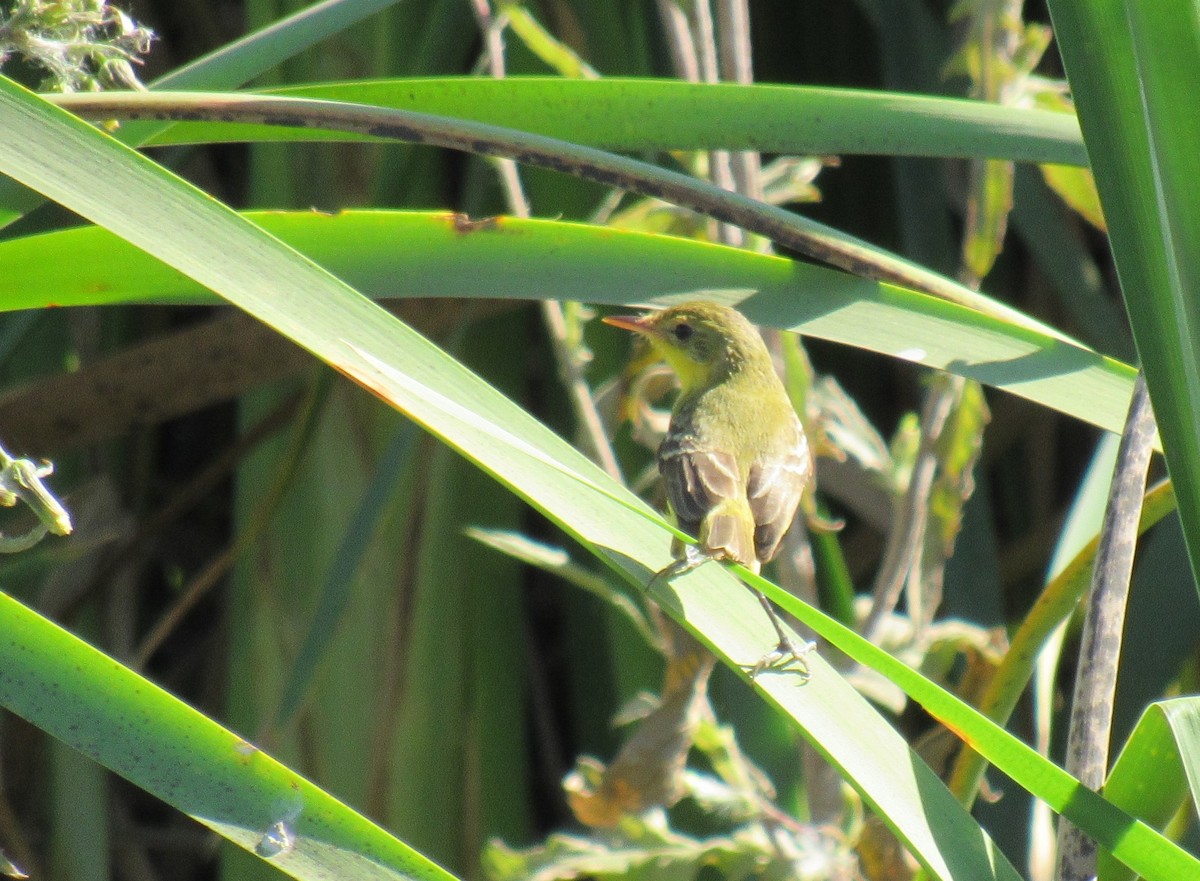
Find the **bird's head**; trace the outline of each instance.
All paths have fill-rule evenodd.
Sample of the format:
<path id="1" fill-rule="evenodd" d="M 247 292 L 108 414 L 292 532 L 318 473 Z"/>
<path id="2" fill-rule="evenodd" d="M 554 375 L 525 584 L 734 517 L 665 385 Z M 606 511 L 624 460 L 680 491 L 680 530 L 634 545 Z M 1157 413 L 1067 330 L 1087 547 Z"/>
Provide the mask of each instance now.
<path id="1" fill-rule="evenodd" d="M 655 352 L 670 364 L 679 377 L 684 393 L 705 387 L 748 364 L 756 364 L 761 361 L 770 366 L 769 356 L 758 332 L 741 314 L 732 308 L 708 302 L 689 302 L 642 316 L 612 316 L 603 318 L 604 322 L 639 334 L 647 340 Z"/>

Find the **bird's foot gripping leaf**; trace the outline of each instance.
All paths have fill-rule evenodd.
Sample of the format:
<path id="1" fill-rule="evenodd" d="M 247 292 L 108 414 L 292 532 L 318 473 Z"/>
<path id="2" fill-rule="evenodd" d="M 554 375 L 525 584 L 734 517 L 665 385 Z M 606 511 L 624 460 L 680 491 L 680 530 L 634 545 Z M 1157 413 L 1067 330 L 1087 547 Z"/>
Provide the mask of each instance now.
<path id="1" fill-rule="evenodd" d="M 684 544 L 681 549 L 683 556 L 653 575 L 647 586 L 648 590 L 660 581 L 668 582 L 675 578 L 688 573 L 712 560 L 721 559 L 718 555 L 708 553 L 696 546 Z"/>
<path id="2" fill-rule="evenodd" d="M 798 647 L 791 638 L 787 638 L 747 669 L 749 677 L 753 679 L 765 670 L 796 672 L 801 678 L 801 685 L 812 677 L 808 664 L 807 657 L 816 647 L 815 642 L 805 641 Z"/>
<path id="3" fill-rule="evenodd" d="M 776 648 L 764 655 L 749 670 L 749 676 L 752 680 L 765 670 L 782 671 L 790 669 L 801 676 L 802 684 L 812 676 L 807 662 L 807 656 L 817 647 L 813 641 L 804 641 L 799 647 L 787 632 L 770 602 L 761 592 L 755 591 L 775 630 L 779 641 Z"/>
<path id="4" fill-rule="evenodd" d="M 764 671 L 784 672 L 789 670 L 801 676 L 801 685 L 812 676 L 806 659 L 817 645 L 811 641 L 803 641 L 799 644 L 788 634 L 770 601 L 761 593 L 755 590 L 757 596 L 774 628 L 779 641 L 776 647 L 764 655 L 753 665 L 743 665 L 752 680 Z M 668 581 L 692 571 L 708 561 L 726 559 L 727 555 L 708 552 L 695 545 L 682 545 L 682 557 L 663 569 L 654 574 L 647 586 L 648 591 L 660 580 Z"/>

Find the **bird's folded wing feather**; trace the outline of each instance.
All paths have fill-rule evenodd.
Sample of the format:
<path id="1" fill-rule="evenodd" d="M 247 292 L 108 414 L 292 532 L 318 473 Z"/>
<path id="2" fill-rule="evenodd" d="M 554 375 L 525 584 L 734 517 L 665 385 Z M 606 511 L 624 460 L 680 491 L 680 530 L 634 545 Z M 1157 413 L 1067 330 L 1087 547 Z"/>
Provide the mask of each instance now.
<path id="1" fill-rule="evenodd" d="M 737 462 L 732 454 L 716 450 L 702 449 L 690 441 L 667 438 L 660 447 L 657 456 L 658 467 L 664 479 L 668 500 L 681 529 L 695 535 L 706 515 L 723 502 L 743 498 L 743 491 Z"/>
<path id="2" fill-rule="evenodd" d="M 737 460 L 732 454 L 700 447 L 693 441 L 668 438 L 659 449 L 659 468 L 667 490 L 667 497 L 680 529 L 700 539 L 703 549 L 714 556 L 730 558 L 747 565 L 755 562 L 754 532 L 750 527 L 750 517 Z"/>
<path id="3" fill-rule="evenodd" d="M 800 503 L 806 485 L 813 475 L 813 463 L 807 441 L 801 431 L 795 445 L 782 455 L 771 456 L 752 464 L 747 489 L 747 495 L 756 526 L 755 543 L 758 559 L 764 563 L 773 558 L 784 535 L 790 526 Z"/>

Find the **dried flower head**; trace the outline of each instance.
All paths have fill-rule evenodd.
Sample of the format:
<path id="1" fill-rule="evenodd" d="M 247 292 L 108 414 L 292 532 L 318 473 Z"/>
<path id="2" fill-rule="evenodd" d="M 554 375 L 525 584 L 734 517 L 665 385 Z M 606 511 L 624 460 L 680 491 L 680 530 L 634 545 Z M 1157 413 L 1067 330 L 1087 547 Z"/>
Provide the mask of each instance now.
<path id="1" fill-rule="evenodd" d="M 154 36 L 152 31 L 139 25 L 125 13 L 109 6 L 105 0 L 12 0 L 1 4 L 7 11 L 0 11 L 0 65 L 15 54 L 48 73 L 40 88 L 52 91 L 97 91 L 107 88 L 143 88 L 133 68 L 149 50 Z"/>

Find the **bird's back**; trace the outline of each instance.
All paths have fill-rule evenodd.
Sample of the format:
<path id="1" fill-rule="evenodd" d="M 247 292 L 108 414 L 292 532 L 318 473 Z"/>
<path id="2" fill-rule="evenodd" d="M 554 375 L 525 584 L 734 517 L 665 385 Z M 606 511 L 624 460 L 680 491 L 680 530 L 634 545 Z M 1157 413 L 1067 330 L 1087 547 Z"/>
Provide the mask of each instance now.
<path id="1" fill-rule="evenodd" d="M 796 511 L 808 472 L 808 452 L 800 426 L 779 382 L 772 374 L 773 387 L 747 389 L 734 382 L 722 382 L 677 403 L 668 434 L 658 452 L 658 465 L 666 484 L 668 499 L 681 529 L 697 537 L 707 552 L 753 566 L 772 558 Z M 762 405 L 747 414 L 744 395 Z"/>

